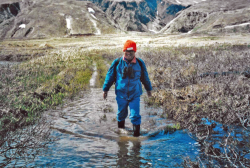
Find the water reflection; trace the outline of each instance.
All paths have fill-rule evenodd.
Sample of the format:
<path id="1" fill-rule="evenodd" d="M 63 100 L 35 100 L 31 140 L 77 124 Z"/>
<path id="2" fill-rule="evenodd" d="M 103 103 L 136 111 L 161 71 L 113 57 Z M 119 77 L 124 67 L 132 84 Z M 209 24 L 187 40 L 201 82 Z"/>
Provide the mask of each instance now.
<path id="1" fill-rule="evenodd" d="M 35 157 L 36 157 L 42 153 L 43 151 L 47 146 L 55 141 L 55 137 L 51 136 L 51 132 L 50 127 L 51 123 L 46 121 L 46 119 L 42 117 L 39 121 L 33 125 L 27 126 L 20 129 L 17 126 L 16 130 L 13 131 L 9 129 L 4 131 L 5 132 L 1 132 L 0 137 L 0 167 L 4 167 L 7 166 L 12 167 L 19 166 L 23 166 L 23 167 L 30 163 L 34 161 Z M 14 123 L 17 124 L 21 124 L 19 123 Z"/>
<path id="2" fill-rule="evenodd" d="M 162 131 L 152 137 L 147 135 L 143 137 L 137 138 L 125 136 L 120 137 L 118 143 L 119 149 L 117 155 L 117 163 L 116 167 L 174 167 L 179 168 L 177 167 L 182 167 L 183 157 L 189 157 L 193 159 L 198 155 L 200 150 L 200 146 L 183 131 L 178 131 L 166 132 Z"/>
<path id="3" fill-rule="evenodd" d="M 119 147 L 118 154 L 117 153 L 118 158 L 117 163 L 117 167 L 141 167 L 139 166 L 144 164 L 141 161 L 141 152 L 140 154 L 141 146 L 141 141 L 134 139 L 135 140 L 131 140 L 127 137 L 120 137 L 120 140 L 117 142 Z"/>

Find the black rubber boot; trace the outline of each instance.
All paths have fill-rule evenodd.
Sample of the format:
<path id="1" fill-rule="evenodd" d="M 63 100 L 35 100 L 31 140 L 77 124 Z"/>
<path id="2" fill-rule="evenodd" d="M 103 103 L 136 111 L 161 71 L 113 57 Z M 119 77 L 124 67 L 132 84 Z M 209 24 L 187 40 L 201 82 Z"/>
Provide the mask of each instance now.
<path id="1" fill-rule="evenodd" d="M 118 128 L 125 128 L 125 120 L 124 121 L 120 121 L 120 123 L 118 120 Z"/>
<path id="2" fill-rule="evenodd" d="M 140 135 L 140 125 L 133 125 L 133 129 L 134 133 L 133 136 L 135 137 L 139 137 Z"/>

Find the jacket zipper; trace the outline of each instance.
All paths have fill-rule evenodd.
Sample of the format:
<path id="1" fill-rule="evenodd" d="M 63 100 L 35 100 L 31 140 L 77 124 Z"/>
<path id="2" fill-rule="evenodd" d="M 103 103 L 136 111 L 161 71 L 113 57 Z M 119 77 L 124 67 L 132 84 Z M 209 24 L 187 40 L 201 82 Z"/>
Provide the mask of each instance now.
<path id="1" fill-rule="evenodd" d="M 128 94 L 127 92 L 128 99 L 129 101 L 129 84 L 130 80 L 129 75 L 127 75 L 128 79 Z M 129 62 L 128 66 L 128 68 L 130 64 Z"/>

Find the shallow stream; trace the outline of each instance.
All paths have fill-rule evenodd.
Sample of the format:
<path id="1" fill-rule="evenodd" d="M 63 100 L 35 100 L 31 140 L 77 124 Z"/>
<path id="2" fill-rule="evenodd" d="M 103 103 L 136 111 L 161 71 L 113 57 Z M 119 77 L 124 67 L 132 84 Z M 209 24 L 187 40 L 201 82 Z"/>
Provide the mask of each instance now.
<path id="1" fill-rule="evenodd" d="M 194 158 L 199 152 L 199 145 L 183 131 L 164 131 L 165 125 L 173 125 L 172 121 L 160 118 L 156 115 L 149 115 L 153 113 L 160 113 L 163 111 L 159 108 L 146 108 L 142 97 L 141 106 L 142 123 L 141 127 L 142 136 L 136 138 L 132 136 L 132 125 L 127 117 L 126 122 L 126 129 L 118 129 L 116 119 L 116 104 L 114 90 L 109 91 L 108 100 L 104 101 L 102 97 L 102 88 L 91 88 L 91 90 L 78 100 L 65 104 L 62 108 L 46 112 L 47 117 L 54 121 L 52 135 L 56 136 L 60 139 L 49 146 L 42 156 L 38 156 L 33 163 L 27 166 L 44 167 L 183 167 L 180 165 L 186 155 Z M 104 113 L 105 109 L 114 109 L 110 112 Z M 106 117 L 103 117 L 105 113 Z"/>

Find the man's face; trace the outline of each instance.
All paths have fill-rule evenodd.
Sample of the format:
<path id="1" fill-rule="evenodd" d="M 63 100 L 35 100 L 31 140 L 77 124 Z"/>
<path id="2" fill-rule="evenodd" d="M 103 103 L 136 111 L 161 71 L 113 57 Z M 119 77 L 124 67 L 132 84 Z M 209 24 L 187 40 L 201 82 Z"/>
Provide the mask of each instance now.
<path id="1" fill-rule="evenodd" d="M 135 51 L 131 50 L 125 50 L 125 58 L 129 61 L 130 61 L 134 58 L 135 54 Z"/>

